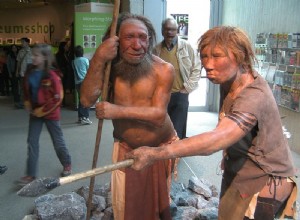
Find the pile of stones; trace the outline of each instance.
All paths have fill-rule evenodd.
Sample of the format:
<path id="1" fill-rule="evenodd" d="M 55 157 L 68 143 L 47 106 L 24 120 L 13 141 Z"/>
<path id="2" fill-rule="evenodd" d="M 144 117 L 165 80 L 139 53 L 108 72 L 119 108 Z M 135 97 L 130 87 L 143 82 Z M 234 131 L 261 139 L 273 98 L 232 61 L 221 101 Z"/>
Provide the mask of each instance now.
<path id="1" fill-rule="evenodd" d="M 190 177 L 187 187 L 183 183 L 174 182 L 172 183 L 170 196 L 171 196 L 172 202 L 170 207 L 173 220 L 189 220 L 193 219 L 206 220 L 213 220 L 218 218 L 219 193 L 216 187 L 203 179 L 199 179 L 195 177 Z M 87 204 L 89 189 L 87 186 L 83 186 L 75 191 L 61 195 L 46 194 L 37 198 L 34 202 L 34 210 L 32 214 L 24 217 L 23 220 L 86 220 Z M 95 185 L 93 194 L 91 210 L 91 216 L 90 220 L 114 220 L 111 199 L 110 184 L 108 183 L 103 185 Z"/>

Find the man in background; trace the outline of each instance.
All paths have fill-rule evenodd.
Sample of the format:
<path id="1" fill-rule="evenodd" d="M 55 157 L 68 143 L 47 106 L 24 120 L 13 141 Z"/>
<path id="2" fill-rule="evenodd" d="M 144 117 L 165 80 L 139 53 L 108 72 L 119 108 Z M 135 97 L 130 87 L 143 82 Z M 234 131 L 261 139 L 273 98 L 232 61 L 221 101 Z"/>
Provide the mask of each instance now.
<path id="1" fill-rule="evenodd" d="M 189 93 L 195 90 L 198 86 L 198 82 L 200 78 L 200 73 L 201 67 L 199 59 L 191 45 L 187 41 L 182 39 L 177 36 L 178 25 L 176 20 L 172 17 L 169 17 L 162 21 L 162 34 L 164 38 L 154 49 L 154 53 L 167 62 L 171 63 L 174 67 L 176 73 L 171 93 L 171 98 L 168 107 L 168 114 L 169 114 L 179 138 L 182 139 L 186 137 L 186 130 L 187 118 L 189 103 Z"/>
<path id="2" fill-rule="evenodd" d="M 22 39 L 21 37 L 21 43 L 22 47 L 18 53 L 17 58 L 17 64 L 16 77 L 19 78 L 19 102 L 15 102 L 15 107 L 18 108 L 23 108 L 23 83 L 24 75 L 26 71 L 28 64 L 31 64 L 32 62 L 32 58 L 31 49 L 29 45 L 30 41 L 27 37 L 23 37 Z"/>

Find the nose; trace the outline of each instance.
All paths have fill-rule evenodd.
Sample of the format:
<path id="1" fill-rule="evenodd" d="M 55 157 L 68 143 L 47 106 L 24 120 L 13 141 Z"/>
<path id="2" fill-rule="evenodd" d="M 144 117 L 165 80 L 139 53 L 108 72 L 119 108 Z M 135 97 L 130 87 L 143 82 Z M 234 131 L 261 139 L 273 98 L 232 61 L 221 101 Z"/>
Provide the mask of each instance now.
<path id="1" fill-rule="evenodd" d="M 140 49 L 142 44 L 141 45 L 141 40 L 138 38 L 132 38 L 131 45 L 132 48 L 136 49 Z"/>
<path id="2" fill-rule="evenodd" d="M 206 58 L 202 60 L 202 64 L 203 66 L 206 70 L 207 71 L 212 70 L 214 66 L 214 61 L 213 57 L 206 57 Z"/>
<path id="3" fill-rule="evenodd" d="M 173 35 L 174 31 L 172 30 L 167 30 L 167 34 L 169 35 Z"/>

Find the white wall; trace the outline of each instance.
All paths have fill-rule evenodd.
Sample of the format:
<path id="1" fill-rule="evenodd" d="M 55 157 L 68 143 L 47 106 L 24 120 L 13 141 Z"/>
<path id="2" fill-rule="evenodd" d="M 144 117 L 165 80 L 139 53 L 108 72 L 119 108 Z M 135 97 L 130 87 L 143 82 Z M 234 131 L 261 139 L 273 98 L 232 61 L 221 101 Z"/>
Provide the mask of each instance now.
<path id="1" fill-rule="evenodd" d="M 188 40 L 192 45 L 197 50 L 197 42 L 201 35 L 209 29 L 210 4 L 210 0 L 184 0 L 186 1 L 178 0 L 167 0 L 167 15 L 165 16 L 170 16 L 172 14 L 188 14 L 189 16 Z M 199 87 L 194 91 L 190 94 L 189 99 L 190 106 L 188 111 L 207 111 L 208 106 L 207 105 L 207 94 L 208 90 L 207 79 L 203 78 L 199 82 Z"/>
<path id="2" fill-rule="evenodd" d="M 171 14 L 188 14 L 189 16 L 188 42 L 189 41 L 196 49 L 197 42 L 199 38 L 204 32 L 208 30 L 209 26 L 210 6 L 210 0 L 184 0 L 186 1 L 178 0 L 167 0 L 167 17 Z"/>
<path id="3" fill-rule="evenodd" d="M 155 29 L 157 42 L 160 42 L 163 38 L 161 34 L 161 22 L 165 17 L 166 9 L 166 5 L 164 1 L 160 0 L 144 0 L 144 16 L 145 16 L 150 19 Z"/>
<path id="4" fill-rule="evenodd" d="M 256 34 L 264 32 L 279 33 L 300 32 L 300 19 L 299 15 L 300 9 L 300 0 L 223 0 L 224 4 L 223 13 L 223 24 L 237 26 L 244 29 L 249 35 L 252 41 L 255 42 Z"/>

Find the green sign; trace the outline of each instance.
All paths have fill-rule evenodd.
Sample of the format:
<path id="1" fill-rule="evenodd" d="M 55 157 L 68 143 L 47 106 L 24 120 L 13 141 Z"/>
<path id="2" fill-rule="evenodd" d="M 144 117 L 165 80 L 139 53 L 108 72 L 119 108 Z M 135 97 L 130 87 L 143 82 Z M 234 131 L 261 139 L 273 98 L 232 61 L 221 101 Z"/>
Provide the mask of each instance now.
<path id="1" fill-rule="evenodd" d="M 81 12 L 76 12 L 75 15 L 75 45 L 81 45 L 84 49 L 84 53 L 87 54 L 93 54 L 96 49 L 102 42 L 102 38 L 107 28 L 110 24 L 112 20 L 112 13 L 101 13 Z"/>

